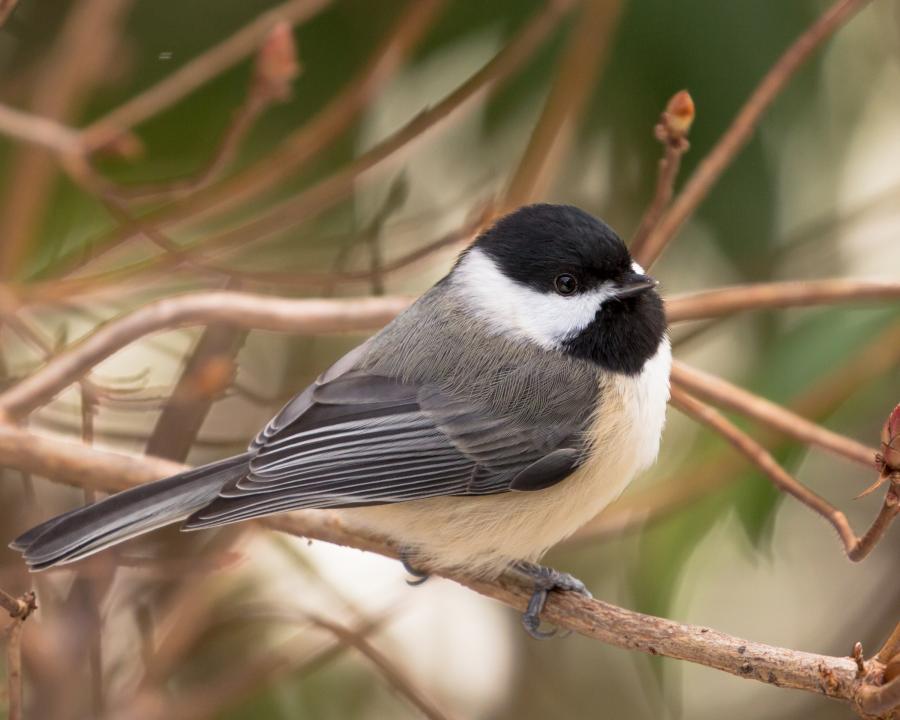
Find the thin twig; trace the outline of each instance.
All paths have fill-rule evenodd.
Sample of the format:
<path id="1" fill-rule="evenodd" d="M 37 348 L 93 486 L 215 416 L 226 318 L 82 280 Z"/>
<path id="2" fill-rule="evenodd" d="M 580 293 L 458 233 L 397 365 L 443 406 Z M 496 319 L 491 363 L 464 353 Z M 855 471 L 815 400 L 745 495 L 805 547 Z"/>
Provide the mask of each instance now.
<path id="1" fill-rule="evenodd" d="M 215 204 L 222 211 L 278 185 L 324 150 L 352 125 L 354 120 L 394 75 L 431 26 L 436 17 L 446 4 L 446 0 L 413 0 L 399 15 L 396 23 L 356 77 L 352 80 L 308 122 L 282 140 L 269 156 L 257 161 L 236 175 L 217 186 L 199 209 Z"/>
<path id="2" fill-rule="evenodd" d="M 158 417 L 155 426 L 146 446 L 146 453 L 178 461 L 185 460 L 216 398 L 222 395 L 236 375 L 235 359 L 245 340 L 247 331 L 219 324 L 213 324 L 206 327 L 184 365 L 184 369 L 167 402 Z"/>
<path id="3" fill-rule="evenodd" d="M 677 510 L 697 498 L 719 489 L 741 474 L 742 458 L 724 448 L 699 466 L 691 465 L 663 482 L 638 492 L 629 492 L 574 534 L 573 541 L 583 541 L 619 534 Z M 825 418 L 871 381 L 900 363 L 900 322 L 890 325 L 856 350 L 849 360 L 825 374 L 791 400 L 785 409 L 798 417 Z M 785 437 L 766 424 L 760 427 L 759 442 L 776 456 L 786 446 Z"/>
<path id="4" fill-rule="evenodd" d="M 28 618 L 33 611 L 37 609 L 35 594 L 32 592 L 28 592 L 18 598 L 11 595 L 0 589 L 0 606 L 14 619 L 24 620 Z"/>
<path id="5" fill-rule="evenodd" d="M 177 296 L 159 300 L 109 322 L 52 359 L 37 373 L 21 381 L 0 395 L 0 415 L 21 416 L 44 403 L 111 354 L 138 338 L 156 331 L 217 322 L 240 328 L 300 333 L 341 332 L 356 332 L 379 329 L 410 304 L 410 299 L 399 297 L 364 298 L 351 300 L 291 300 L 224 291 Z"/>
<path id="6" fill-rule="evenodd" d="M 645 241 L 656 225 L 671 200 L 682 157 L 690 146 L 687 137 L 694 119 L 695 111 L 693 100 L 685 89 L 675 94 L 668 102 L 666 107 L 654 129 L 655 136 L 664 146 L 663 156 L 659 162 L 656 189 L 653 197 L 642 218 L 630 244 L 630 251 L 633 256 L 637 257 L 643 254 Z"/>
<path id="7" fill-rule="evenodd" d="M 891 634 L 881 647 L 876 657 L 879 661 L 885 664 L 900 653 L 900 622 L 898 622 Z"/>
<path id="8" fill-rule="evenodd" d="M 208 238 L 202 244 L 206 247 L 219 247 L 243 244 L 264 238 L 309 219 L 333 206 L 351 192 L 361 176 L 389 159 L 398 160 L 428 133 L 456 116 L 514 73 L 533 56 L 534 52 L 557 24 L 570 4 L 569 0 L 548 0 L 544 9 L 535 15 L 506 46 L 484 66 L 439 102 L 418 114 L 403 126 L 343 168 L 269 209 L 262 215 L 241 225 Z M 185 201 L 142 216 L 141 221 L 164 229 L 182 220 L 200 221 L 205 212 L 221 205 L 213 186 L 209 195 L 201 192 Z M 110 276 L 118 281 L 154 266 L 164 266 L 172 260 L 165 256 L 149 261 L 142 261 L 116 271 Z M 118 245 L 123 239 L 119 230 L 98 242 L 99 248 L 93 252 L 102 252 L 104 247 Z M 75 287 L 94 286 L 100 278 L 86 278 L 75 281 Z"/>
<path id="9" fill-rule="evenodd" d="M 332 0 L 290 0 L 259 15 L 256 19 L 240 28 L 237 32 L 179 68 L 148 89 L 91 123 L 83 132 L 83 141 L 88 151 L 104 146 L 121 134 L 170 107 L 200 87 L 256 51 L 262 40 L 278 22 L 283 21 L 294 25 L 303 23 L 329 6 Z"/>
<path id="10" fill-rule="evenodd" d="M 4 26 L 3 25 L 15 9 L 19 1 L 20 0 L 0 0 L 0 27 Z"/>
<path id="11" fill-rule="evenodd" d="M 243 224 L 207 238 L 203 244 L 207 247 L 222 247 L 260 240 L 307 220 L 333 206 L 352 190 L 361 176 L 389 158 L 398 159 L 402 152 L 410 150 L 414 141 L 468 107 L 519 68 L 534 52 L 557 22 L 568 3 L 551 1 L 488 63 L 442 100 L 418 114 L 406 124 L 345 167 L 268 210 L 262 215 Z M 194 217 L 205 208 L 192 206 Z"/>
<path id="12" fill-rule="evenodd" d="M 263 39 L 256 55 L 255 66 L 244 101 L 235 112 L 214 153 L 203 169 L 192 177 L 147 185 L 122 187 L 105 184 L 105 190 L 119 198 L 131 200 L 168 200 L 186 196 L 214 182 L 228 169 L 258 118 L 273 104 L 290 99 L 292 83 L 300 71 L 291 26 L 283 21 L 276 24 Z"/>
<path id="13" fill-rule="evenodd" d="M 111 238 L 90 244 L 89 252 L 74 254 L 60 263 L 65 275 L 81 268 L 134 237 L 141 225 L 158 227 L 194 213 L 197 203 L 208 197 L 206 203 L 221 203 L 220 210 L 233 205 L 242 199 L 262 192 L 284 179 L 324 149 L 351 125 L 356 116 L 389 80 L 425 32 L 443 4 L 443 0 L 429 0 L 425 2 L 414 2 L 408 12 L 402 12 L 399 21 L 369 62 L 365 63 L 361 73 L 304 126 L 290 134 L 268 157 L 258 160 L 240 172 L 209 189 L 209 193 L 192 199 L 189 212 L 177 216 L 177 208 L 187 203 L 175 204 L 162 214 L 154 213 L 144 217 L 133 227 L 120 227 L 114 231 Z M 192 188 L 191 196 L 195 195 L 200 188 Z"/>
<path id="14" fill-rule="evenodd" d="M 740 285 L 702 291 L 666 298 L 667 319 L 673 322 L 719 317 L 742 311 L 761 309 L 778 309 L 833 304 L 840 302 L 868 302 L 900 299 L 900 282 L 895 281 L 863 280 L 835 278 L 820 280 L 803 280 Z"/>
<path id="15" fill-rule="evenodd" d="M 642 253 L 635 258 L 648 269 L 658 258 L 667 244 L 699 205 L 737 154 L 752 136 L 761 117 L 796 72 L 823 42 L 867 4 L 871 0 L 838 0 L 796 39 L 766 74 L 740 110 L 728 129 L 700 163 L 659 223 L 648 237 Z"/>
<path id="16" fill-rule="evenodd" d="M 325 272 L 234 270 L 188 248 L 179 248 L 180 259 L 194 266 L 230 277 L 247 284 L 259 286 L 281 286 L 295 288 L 299 285 L 332 288 L 340 284 L 372 282 L 375 276 L 373 268 L 362 270 L 336 270 Z M 492 198 L 476 205 L 474 210 L 461 226 L 422 246 L 395 259 L 383 262 L 378 268 L 378 275 L 383 276 L 394 273 L 422 260 L 443 249 L 471 240 L 495 215 L 495 204 Z"/>
<path id="17" fill-rule="evenodd" d="M 270 684 L 288 672 L 300 677 L 337 658 L 349 648 L 337 638 L 312 649 L 306 633 L 302 633 L 270 652 L 248 659 L 207 683 L 185 689 L 177 698 L 177 702 L 168 702 L 155 691 L 148 691 L 129 701 L 127 708 L 108 714 L 103 720 L 202 720 L 219 716 L 226 708 L 234 707 L 260 687 Z M 383 624 L 379 619 L 363 621 L 353 631 L 363 636 L 372 634 Z"/>
<path id="18" fill-rule="evenodd" d="M 118 47 L 118 29 L 125 17 L 132 0 L 84 0 L 71 6 L 62 29 L 48 50 L 44 52 L 37 72 L 31 84 L 33 90 L 28 105 L 29 110 L 51 121 L 64 122 L 81 108 L 89 92 L 107 68 Z M 38 146 L 18 146 L 15 150 L 5 173 L 16 181 L 8 183 L 0 207 L 0 277 L 11 278 L 19 275 L 38 233 L 58 170 L 55 155 Z"/>
<path id="19" fill-rule="evenodd" d="M 37 607 L 35 593 L 30 591 L 21 596 L 17 599 L 0 589 L 0 607 L 7 611 L 12 620 L 7 626 L 4 631 L 6 643 L 6 670 L 8 690 L 8 720 L 22 720 L 22 676 L 21 653 L 21 640 L 24 622 Z"/>
<path id="20" fill-rule="evenodd" d="M 374 647 L 364 634 L 333 621 L 316 613 L 305 613 L 311 622 L 329 631 L 341 642 L 354 648 L 370 661 L 392 688 L 407 700 L 426 717 L 432 720 L 443 720 L 450 717 L 436 705 L 397 664 Z"/>
<path id="21" fill-rule="evenodd" d="M 821 447 L 835 454 L 853 460 L 871 469 L 876 467 L 875 458 L 877 451 L 838 433 L 833 432 L 779 405 L 729 382 L 720 377 L 707 373 L 676 360 L 672 367 L 672 381 L 692 394 L 745 415 L 802 442 Z"/>
<path id="22" fill-rule="evenodd" d="M 23 693 L 22 686 L 21 639 L 24 625 L 21 620 L 15 619 L 5 631 L 6 639 L 6 669 L 8 689 L 8 720 L 22 720 Z"/>
<path id="23" fill-rule="evenodd" d="M 15 140 L 35 144 L 53 151 L 61 155 L 77 154 L 81 151 L 80 132 L 54 120 L 0 104 L 0 133 Z"/>
<path id="24" fill-rule="evenodd" d="M 570 32 L 570 38 L 559 62 L 554 81 L 518 166 L 510 180 L 503 204 L 504 212 L 541 198 L 549 187 L 569 149 L 583 111 L 593 91 L 617 24 L 621 6 L 620 0 L 585 0 Z"/>
<path id="25" fill-rule="evenodd" d="M 572 593 L 553 593 L 544 610 L 544 619 L 561 627 L 614 646 L 686 660 L 742 677 L 779 686 L 804 690 L 855 703 L 873 683 L 857 677 L 857 664 L 849 657 L 838 658 L 801 652 L 744 640 L 708 628 L 688 625 L 634 612 Z M 68 442 L 45 440 L 22 430 L 0 426 L 0 463 L 41 474 L 62 482 L 81 485 L 89 478 L 106 478 L 121 488 L 138 475 L 160 477 L 170 474 L 170 470 L 160 472 L 159 460 L 136 458 L 96 450 Z M 397 558 L 397 549 L 387 541 L 349 523 L 351 516 L 325 511 L 306 510 L 261 521 L 265 526 L 302 537 L 321 540 Z M 448 572 L 447 577 L 522 611 L 527 604 L 532 591 L 505 577 L 497 582 L 476 581 Z"/>
<path id="26" fill-rule="evenodd" d="M 849 559 L 856 561 L 863 559 L 877 543 L 900 510 L 900 498 L 893 484 L 887 492 L 883 506 L 872 525 L 862 538 L 857 537 L 850 526 L 845 515 L 820 496 L 801 484 L 786 471 L 781 466 L 767 450 L 713 408 L 699 401 L 676 385 L 671 388 L 671 401 L 674 406 L 700 423 L 709 427 L 728 441 L 768 477 L 777 487 L 795 498 L 828 521 L 833 527 L 840 538 Z"/>
<path id="27" fill-rule="evenodd" d="M 44 337 L 39 330 L 34 327 L 20 314 L 6 314 L 5 319 L 6 325 L 23 340 L 33 346 L 42 356 L 45 361 L 49 361 L 55 354 L 54 348 Z M 96 403 L 100 397 L 108 395 L 108 391 L 95 384 L 87 373 L 78 380 L 83 397 L 91 398 L 91 402 Z"/>

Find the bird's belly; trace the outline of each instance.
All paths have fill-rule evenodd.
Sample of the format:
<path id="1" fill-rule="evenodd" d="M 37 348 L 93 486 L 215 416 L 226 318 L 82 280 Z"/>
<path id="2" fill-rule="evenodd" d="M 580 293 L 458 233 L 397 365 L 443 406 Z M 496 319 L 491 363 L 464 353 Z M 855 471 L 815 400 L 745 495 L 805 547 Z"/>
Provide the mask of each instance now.
<path id="1" fill-rule="evenodd" d="M 603 410 L 592 423 L 589 433 L 591 451 L 586 461 L 569 477 L 557 484 L 539 491 L 503 493 L 489 496 L 439 497 L 394 504 L 357 508 L 341 511 L 375 532 L 385 535 L 405 546 L 426 565 L 433 568 L 453 568 L 484 576 L 498 575 L 514 560 L 536 560 L 548 549 L 568 536 L 597 514 L 621 493 L 636 473 L 650 465 L 656 457 L 667 404 L 670 351 L 667 341 L 639 376 L 632 377 L 616 376 L 602 380 Z"/>

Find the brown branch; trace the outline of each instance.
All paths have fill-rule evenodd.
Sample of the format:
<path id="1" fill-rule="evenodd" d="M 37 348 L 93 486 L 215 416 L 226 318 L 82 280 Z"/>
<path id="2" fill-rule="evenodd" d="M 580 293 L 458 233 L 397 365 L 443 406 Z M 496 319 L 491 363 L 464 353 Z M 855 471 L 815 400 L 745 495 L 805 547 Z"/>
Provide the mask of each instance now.
<path id="1" fill-rule="evenodd" d="M 6 670 L 8 690 L 8 720 L 22 720 L 22 683 L 21 640 L 24 622 L 37 608 L 35 592 L 30 591 L 21 596 L 16 598 L 0 589 L 0 607 L 7 611 L 13 620 L 4 630 L 6 645 Z"/>
<path id="2" fill-rule="evenodd" d="M 403 12 L 396 26 L 359 75 L 352 81 L 310 121 L 284 139 L 268 158 L 258 160 L 247 168 L 214 186 L 204 195 L 197 195 L 192 191 L 191 203 L 174 204 L 162 213 L 153 213 L 141 219 L 140 225 L 159 227 L 172 221 L 190 216 L 200 209 L 197 204 L 214 205 L 222 201 L 221 209 L 236 204 L 239 200 L 262 192 L 286 178 L 328 145 L 350 126 L 357 115 L 387 82 L 428 28 L 432 19 L 443 4 L 443 0 L 429 0 L 425 2 L 415 2 L 409 11 Z M 90 252 L 64 259 L 65 272 L 70 273 L 97 259 L 124 242 L 133 238 L 141 227 L 118 227 L 110 238 L 92 244 Z M 179 214 L 178 207 L 189 207 L 186 212 Z"/>
<path id="3" fill-rule="evenodd" d="M 323 108 L 307 123 L 283 139 L 272 153 L 216 187 L 198 210 L 215 204 L 220 210 L 227 208 L 276 186 L 324 150 L 352 125 L 353 121 L 394 75 L 431 26 L 435 18 L 445 5 L 447 0 L 413 0 L 401 12 L 395 25 L 388 33 L 386 38 L 356 76 Z"/>
<path id="4" fill-rule="evenodd" d="M 0 396 L 0 411 L 15 416 L 33 409 L 82 376 L 95 364 L 126 344 L 145 334 L 164 329 L 218 320 L 236 327 L 299 332 L 346 332 L 378 329 L 409 304 L 409 299 L 389 297 L 339 301 L 289 300 L 239 293 L 213 292 L 179 296 L 158 301 L 103 326 L 86 340 L 53 360 L 45 369 L 15 385 Z M 834 280 L 791 284 L 777 284 L 760 293 L 742 287 L 708 292 L 707 297 L 725 297 L 726 301 L 718 304 L 702 303 L 703 312 L 715 312 L 722 308 L 774 306 L 778 303 L 821 302 L 843 299 L 896 297 L 900 291 L 900 284 Z M 695 302 L 690 297 L 670 299 L 667 311 L 671 322 L 691 316 L 690 303 Z M 388 262 L 387 270 L 394 266 Z"/>
<path id="5" fill-rule="evenodd" d="M 41 333 L 25 320 L 21 315 L 11 314 L 6 314 L 3 319 L 7 326 L 22 339 L 40 352 L 44 361 L 52 358 L 54 354 L 54 349 Z M 79 381 L 83 397 L 89 397 L 94 401 L 107 393 L 94 384 L 87 372 Z"/>
<path id="6" fill-rule="evenodd" d="M 193 351 L 185 364 L 184 369 L 169 399 L 159 416 L 146 446 L 146 453 L 178 461 L 185 460 L 212 406 L 214 400 L 222 394 L 231 382 L 236 372 L 235 359 L 246 337 L 246 332 L 221 324 L 214 324 L 205 328 Z"/>
<path id="7" fill-rule="evenodd" d="M 683 624 L 630 611 L 610 604 L 569 593 L 553 593 L 545 608 L 544 619 L 561 627 L 614 646 L 694 662 L 741 677 L 779 686 L 804 690 L 856 704 L 880 689 L 875 678 L 857 678 L 857 663 L 849 657 L 839 658 L 796 651 L 744 640 L 707 628 Z M 48 476 L 56 480 L 80 486 L 101 479 L 122 489 L 133 482 L 162 477 L 184 467 L 150 458 L 136 458 L 96 450 L 72 443 L 46 439 L 15 428 L 0 426 L 0 464 Z M 326 511 L 305 510 L 260 521 L 264 526 L 299 536 L 375 552 L 390 557 L 397 557 L 397 549 L 384 539 L 348 524 L 348 516 Z M 519 610 L 525 609 L 531 591 L 506 577 L 494 583 L 480 582 L 449 573 L 447 577 Z"/>
<path id="8" fill-rule="evenodd" d="M 896 717 L 895 713 L 900 706 L 900 677 L 895 677 L 890 681 L 880 686 L 872 685 L 861 688 L 856 702 L 857 707 L 867 716 L 882 717 Z"/>
<path id="9" fill-rule="evenodd" d="M 778 309 L 833 304 L 840 302 L 868 302 L 900 299 L 900 282 L 835 278 L 833 279 L 774 282 L 732 286 L 670 297 L 666 301 L 667 318 L 671 322 L 675 322 L 718 317 L 742 311 L 760 309 Z"/>
<path id="10" fill-rule="evenodd" d="M 60 391 L 83 376 L 90 368 L 131 342 L 152 332 L 214 322 L 227 324 L 233 327 L 295 333 L 354 332 L 379 329 L 409 305 L 410 299 L 399 297 L 366 298 L 351 300 L 290 300 L 233 292 L 211 292 L 178 296 L 157 301 L 107 323 L 54 358 L 34 375 L 24 379 L 0 395 L 0 415 L 22 416 L 49 400 Z"/>
<path id="11" fill-rule="evenodd" d="M 375 648 L 366 638 L 364 634 L 314 613 L 303 612 L 313 624 L 317 625 L 331 633 L 341 642 L 355 649 L 370 661 L 389 685 L 423 715 L 431 720 L 443 720 L 448 717 L 408 676 L 405 672 L 388 657 Z"/>
<path id="12" fill-rule="evenodd" d="M 99 190 L 121 199 L 158 201 L 179 198 L 193 193 L 217 180 L 231 165 L 245 139 L 254 126 L 258 118 L 273 104 L 290 99 L 292 83 L 300 71 L 291 26 L 283 21 L 276 24 L 264 38 L 256 54 L 255 67 L 244 101 L 234 113 L 215 151 L 202 170 L 191 177 L 171 181 L 138 186 L 119 187 L 104 182 Z"/>
<path id="13" fill-rule="evenodd" d="M 234 707 L 249 696 L 261 686 L 271 683 L 289 671 L 298 674 L 310 672 L 335 659 L 345 652 L 349 646 L 336 639 L 310 651 L 308 637 L 302 632 L 297 638 L 287 641 L 273 651 L 237 664 L 222 675 L 207 683 L 187 689 L 178 695 L 177 702 L 168 702 L 155 691 L 142 693 L 128 703 L 128 707 L 105 715 L 103 720 L 202 720 L 219 716 L 227 708 Z M 362 621 L 352 632 L 361 636 L 371 635 L 383 624 L 379 619 Z"/>
<path id="14" fill-rule="evenodd" d="M 642 256 L 647 238 L 656 226 L 662 214 L 671 200 L 682 157 L 690 147 L 687 136 L 694 119 L 695 111 L 693 100 L 685 89 L 675 94 L 668 102 L 666 108 L 654 129 L 655 137 L 664 145 L 664 153 L 659 162 L 656 189 L 650 204 L 647 208 L 631 241 L 630 251 L 633 257 Z"/>
<path id="15" fill-rule="evenodd" d="M 695 499 L 722 488 L 742 471 L 742 457 L 723 449 L 698 466 L 692 465 L 661 482 L 638 492 L 629 492 L 572 535 L 572 541 L 579 542 L 621 534 L 683 507 Z M 894 368 L 900 360 L 900 322 L 888 326 L 862 346 L 842 365 L 829 371 L 791 400 L 785 409 L 797 416 L 821 418 L 829 415 L 874 378 Z M 786 446 L 784 435 L 773 432 L 773 428 L 767 424 L 760 426 L 760 443 L 774 454 Z"/>
<path id="16" fill-rule="evenodd" d="M 62 122 L 79 111 L 96 80 L 107 67 L 117 48 L 119 27 L 132 0 L 85 0 L 72 5 L 61 31 L 42 59 L 32 85 L 33 89 L 28 105 L 30 111 L 49 120 Z M 0 277 L 10 278 L 18 275 L 37 236 L 57 173 L 56 157 L 44 148 L 36 146 L 16 147 L 5 175 L 16 181 L 8 183 L 0 207 Z"/>
<path id="17" fill-rule="evenodd" d="M 295 288 L 299 285 L 318 286 L 332 290 L 338 284 L 373 282 L 376 272 L 371 268 L 357 271 L 336 269 L 330 272 L 272 271 L 234 270 L 229 266 L 210 260 L 205 256 L 188 249 L 179 249 L 180 257 L 196 266 L 234 278 L 244 283 L 260 286 L 282 286 Z M 490 199 L 479 204 L 461 226 L 424 245 L 397 258 L 380 264 L 377 273 L 381 276 L 394 273 L 422 260 L 443 249 L 472 239 L 495 215 L 495 202 Z"/>
<path id="18" fill-rule="evenodd" d="M 14 620 L 4 631 L 6 643 L 6 668 L 8 691 L 8 720 L 22 720 L 22 673 L 21 650 L 21 638 L 24 624 L 19 620 Z"/>
<path id="19" fill-rule="evenodd" d="M 900 511 L 900 484 L 893 483 L 886 494 L 882 508 L 868 531 L 860 539 L 855 535 L 844 514 L 820 496 L 801 484 L 788 473 L 781 466 L 767 450 L 714 409 L 696 399 L 678 387 L 674 385 L 671 390 L 671 401 L 674 406 L 690 417 L 721 435 L 768 477 L 776 487 L 791 495 L 828 521 L 836 531 L 850 560 L 858 561 L 867 556 Z"/>
<path id="20" fill-rule="evenodd" d="M 4 26 L 3 25 L 15 9 L 19 0 L 0 0 L 0 27 Z"/>
<path id="21" fill-rule="evenodd" d="M 621 0 L 585 0 L 570 32 L 570 38 L 559 62 L 554 81 L 519 164 L 510 181 L 503 204 L 503 210 L 508 211 L 542 197 L 549 187 L 569 149 L 580 118 L 596 84 L 616 26 L 621 7 Z"/>
<path id="22" fill-rule="evenodd" d="M 871 469 L 876 467 L 875 457 L 878 451 L 838 433 L 833 432 L 779 405 L 716 376 L 675 360 L 672 367 L 672 382 L 701 398 L 740 413 L 781 432 L 801 442 L 821 447 L 837 455 L 853 460 Z"/>
<path id="23" fill-rule="evenodd" d="M 346 166 L 270 209 L 263 215 L 205 240 L 205 247 L 222 247 L 260 240 L 301 223 L 330 208 L 346 196 L 355 186 L 360 176 L 389 158 L 397 158 L 402 152 L 410 150 L 414 140 L 421 140 L 424 134 L 468 107 L 497 84 L 508 77 L 531 57 L 534 51 L 558 21 L 564 8 L 569 3 L 552 1 L 529 22 L 526 27 L 481 69 L 439 102 L 418 114 L 412 120 Z M 192 207 L 194 216 L 203 208 Z"/>
<path id="24" fill-rule="evenodd" d="M 433 130 L 467 108 L 497 85 L 507 79 L 532 57 L 533 53 L 556 25 L 570 4 L 569 0 L 550 0 L 494 58 L 438 103 L 421 112 L 392 134 L 341 169 L 266 211 L 263 215 L 236 227 L 208 238 L 202 243 L 206 247 L 218 247 L 242 244 L 261 239 L 309 219 L 333 206 L 353 190 L 360 176 L 389 159 L 397 160 L 428 132 Z M 214 186 L 208 196 L 201 192 L 183 202 L 149 213 L 141 218 L 142 222 L 163 228 L 182 220 L 199 221 L 205 212 L 221 205 Z M 168 257 L 147 262 L 142 261 L 110 274 L 114 280 L 120 281 L 154 266 L 170 262 Z M 104 278 L 80 278 L 71 283 L 54 281 L 52 291 L 59 297 L 60 285 L 64 293 L 78 292 L 78 288 L 91 287 Z M 117 231 L 110 237 L 99 241 L 99 252 L 122 241 L 121 232 Z M 39 288 L 29 292 L 34 298 L 42 294 Z"/>
<path id="25" fill-rule="evenodd" d="M 900 653 L 900 622 L 898 622 L 888 639 L 886 640 L 876 656 L 879 661 L 886 664 L 893 658 Z"/>
<path id="26" fill-rule="evenodd" d="M 751 138 L 761 117 L 795 73 L 823 42 L 867 4 L 870 0 L 838 0 L 795 40 L 766 74 L 735 117 L 730 126 L 700 163 L 659 223 L 649 235 L 641 253 L 635 259 L 648 269 L 658 258 L 667 244 L 704 199 L 737 154 Z"/>
<path id="27" fill-rule="evenodd" d="M 34 144 L 53 151 L 61 155 L 77 154 L 81 151 L 80 132 L 54 120 L 0 104 L 0 133 L 18 141 Z"/>
<path id="28" fill-rule="evenodd" d="M 173 105 L 200 87 L 256 51 L 262 41 L 280 21 L 296 24 L 301 24 L 327 7 L 331 0 L 290 0 L 263 13 L 229 37 L 179 68 L 148 89 L 91 123 L 83 132 L 83 142 L 87 152 L 105 146 L 123 133 Z"/>
<path id="29" fill-rule="evenodd" d="M 9 614 L 10 618 L 18 620 L 26 620 L 37 607 L 35 594 L 32 592 L 28 592 L 18 598 L 11 595 L 0 589 L 0 606 Z"/>

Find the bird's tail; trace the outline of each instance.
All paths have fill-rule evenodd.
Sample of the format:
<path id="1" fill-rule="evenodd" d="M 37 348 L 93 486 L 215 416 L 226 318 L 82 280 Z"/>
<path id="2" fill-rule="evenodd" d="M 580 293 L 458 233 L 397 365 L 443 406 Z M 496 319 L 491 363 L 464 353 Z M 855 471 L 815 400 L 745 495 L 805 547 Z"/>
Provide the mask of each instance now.
<path id="1" fill-rule="evenodd" d="M 136 487 L 51 519 L 27 531 L 9 545 L 21 553 L 30 569 L 37 570 L 72 562 L 129 539 L 184 519 L 213 500 L 226 482 L 240 478 L 247 471 L 250 458 L 249 453 L 190 470 L 171 477 Z"/>

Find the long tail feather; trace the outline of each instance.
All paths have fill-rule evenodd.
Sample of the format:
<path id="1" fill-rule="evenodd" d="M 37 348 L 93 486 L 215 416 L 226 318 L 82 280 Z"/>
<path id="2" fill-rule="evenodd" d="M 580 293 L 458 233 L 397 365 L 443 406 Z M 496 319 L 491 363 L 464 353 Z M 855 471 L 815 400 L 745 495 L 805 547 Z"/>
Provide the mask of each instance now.
<path id="1" fill-rule="evenodd" d="M 248 453 L 187 471 L 177 475 L 130 489 L 89 505 L 51 519 L 26 532 L 11 543 L 10 547 L 22 553 L 30 569 L 37 570 L 72 562 L 129 539 L 184 519 L 213 500 L 226 482 L 240 478 L 247 470 L 251 455 Z"/>

